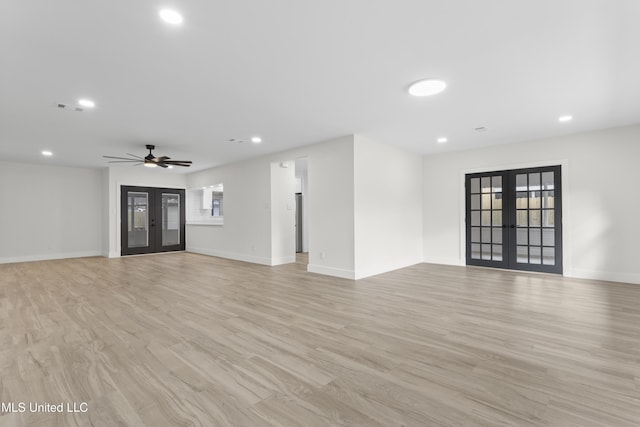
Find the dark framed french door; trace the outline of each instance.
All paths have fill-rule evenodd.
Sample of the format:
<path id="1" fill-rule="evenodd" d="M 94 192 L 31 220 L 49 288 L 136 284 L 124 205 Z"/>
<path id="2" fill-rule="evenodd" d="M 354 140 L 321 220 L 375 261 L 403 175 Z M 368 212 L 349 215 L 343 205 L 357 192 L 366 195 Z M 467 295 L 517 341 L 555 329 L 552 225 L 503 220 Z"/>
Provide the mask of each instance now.
<path id="1" fill-rule="evenodd" d="M 121 186 L 121 255 L 128 255 L 185 250 L 185 190 L 164 188 L 125 186 Z"/>
<path id="2" fill-rule="evenodd" d="M 467 174 L 465 179 L 466 197 L 466 264 L 472 265 L 562 274 L 562 211 L 561 166 L 549 166 L 523 169 Z"/>

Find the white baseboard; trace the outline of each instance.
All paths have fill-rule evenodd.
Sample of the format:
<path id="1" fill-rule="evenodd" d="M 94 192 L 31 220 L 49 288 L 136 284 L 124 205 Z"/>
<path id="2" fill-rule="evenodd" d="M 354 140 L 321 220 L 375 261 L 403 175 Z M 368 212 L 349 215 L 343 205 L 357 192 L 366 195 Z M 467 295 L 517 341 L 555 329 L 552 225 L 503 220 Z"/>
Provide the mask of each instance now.
<path id="1" fill-rule="evenodd" d="M 466 265 L 466 261 L 458 258 L 449 258 L 429 257 L 425 257 L 423 261 L 424 263 L 433 264 L 451 265 L 458 266 L 464 266 Z"/>
<path id="2" fill-rule="evenodd" d="M 578 269 L 572 269 L 564 274 L 567 277 L 586 279 L 594 280 L 607 281 L 635 284 L 640 284 L 640 274 L 628 273 L 623 273 L 600 271 L 594 271 Z"/>
<path id="3" fill-rule="evenodd" d="M 418 264 L 422 263 L 422 259 L 415 259 L 410 261 L 399 263 L 384 265 L 377 265 L 373 267 L 363 268 L 365 269 L 356 268 L 355 277 L 356 280 L 381 274 L 412 266 Z"/>
<path id="4" fill-rule="evenodd" d="M 271 264 L 271 266 L 275 266 L 280 265 L 292 263 L 296 262 L 296 259 L 295 254 L 294 256 L 284 257 L 272 259 Z"/>
<path id="5" fill-rule="evenodd" d="M 47 254 L 31 255 L 15 257 L 8 257 L 0 258 L 0 264 L 13 263 L 40 261 L 60 259 L 89 257 L 99 256 L 103 256 L 101 249 L 96 251 L 71 252 L 67 253 L 57 253 Z"/>
<path id="6" fill-rule="evenodd" d="M 640 274 L 611 272 L 605 271 L 597 271 L 578 269 L 567 269 L 565 265 L 565 271 L 563 272 L 563 276 L 573 278 L 616 282 L 636 284 L 640 284 Z M 424 263 L 460 266 L 465 266 L 466 262 L 463 260 L 452 258 L 425 258 Z"/>
<path id="7" fill-rule="evenodd" d="M 232 253 L 229 252 L 212 250 L 203 248 L 187 247 L 185 251 L 189 252 L 205 255 L 223 258 L 241 261 L 270 266 L 272 266 L 272 260 L 268 258 L 264 257 L 260 257 L 251 255 Z"/>
<path id="8" fill-rule="evenodd" d="M 355 273 L 353 270 L 349 270 L 341 269 L 330 267 L 308 264 L 307 269 L 308 272 L 348 279 L 355 280 Z"/>

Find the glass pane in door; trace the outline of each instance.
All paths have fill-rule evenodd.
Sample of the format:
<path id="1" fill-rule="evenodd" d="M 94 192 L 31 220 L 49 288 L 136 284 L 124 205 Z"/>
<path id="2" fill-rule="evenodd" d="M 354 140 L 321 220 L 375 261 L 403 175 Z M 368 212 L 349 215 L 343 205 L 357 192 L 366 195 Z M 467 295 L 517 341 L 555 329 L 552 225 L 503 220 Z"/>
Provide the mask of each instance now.
<path id="1" fill-rule="evenodd" d="M 479 260 L 503 262 L 503 180 L 502 175 L 487 175 L 481 177 L 471 178 L 469 183 L 470 247 L 470 258 Z"/>
<path id="2" fill-rule="evenodd" d="M 553 196 L 551 196 L 550 202 L 546 205 L 551 207 L 542 211 L 542 242 L 543 264 L 548 265 L 556 265 L 555 252 L 555 247 L 557 243 L 555 238 L 556 232 Z"/>
<path id="3" fill-rule="evenodd" d="M 128 248 L 145 247 L 149 245 L 149 212 L 149 194 L 144 192 L 129 192 L 127 197 L 128 201 L 128 206 L 127 210 L 128 214 L 127 222 L 128 232 Z"/>
<path id="4" fill-rule="evenodd" d="M 556 174 L 552 171 L 537 172 L 516 174 L 516 224 L 518 228 L 516 238 L 518 247 L 516 252 L 518 263 L 538 265 L 555 265 L 555 247 L 556 243 L 555 234 L 555 204 Z M 528 194 L 527 201 L 523 199 Z"/>
<path id="5" fill-rule="evenodd" d="M 180 244 L 180 194 L 164 193 L 162 195 L 162 221 L 162 246 L 171 246 Z"/>

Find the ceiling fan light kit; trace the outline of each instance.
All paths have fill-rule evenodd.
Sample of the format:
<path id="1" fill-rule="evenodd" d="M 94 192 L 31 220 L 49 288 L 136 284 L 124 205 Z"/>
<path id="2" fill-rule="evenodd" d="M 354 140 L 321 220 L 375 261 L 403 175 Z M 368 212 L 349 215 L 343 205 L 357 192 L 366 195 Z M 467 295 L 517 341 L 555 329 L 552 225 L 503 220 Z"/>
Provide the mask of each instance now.
<path id="1" fill-rule="evenodd" d="M 135 166 L 143 165 L 146 167 L 154 168 L 155 167 L 170 168 L 174 166 L 190 167 L 193 161 L 185 160 L 171 160 L 171 158 L 167 156 L 155 157 L 152 152 L 156 147 L 147 143 L 146 148 L 150 152 L 144 157 L 129 153 L 126 153 L 129 157 L 103 156 L 104 158 L 111 159 L 108 163 L 131 163 Z"/>

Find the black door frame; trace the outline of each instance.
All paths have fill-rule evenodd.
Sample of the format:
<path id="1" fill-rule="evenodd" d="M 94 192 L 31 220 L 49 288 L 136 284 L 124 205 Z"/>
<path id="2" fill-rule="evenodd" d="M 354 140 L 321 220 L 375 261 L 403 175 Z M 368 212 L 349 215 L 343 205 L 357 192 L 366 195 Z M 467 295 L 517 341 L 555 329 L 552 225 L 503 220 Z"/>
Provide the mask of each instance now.
<path id="1" fill-rule="evenodd" d="M 130 186 L 121 185 L 121 204 L 120 208 L 121 228 L 121 256 L 176 251 L 184 251 L 186 246 L 185 189 L 150 187 Z M 149 230 L 148 246 L 131 248 L 127 248 L 128 236 L 128 191 L 137 192 L 143 192 L 148 193 L 149 197 L 148 201 L 149 223 L 147 226 Z M 162 193 L 178 194 L 180 198 L 180 243 L 176 245 L 166 246 L 162 246 Z"/>
<path id="2" fill-rule="evenodd" d="M 518 169 L 493 171 L 465 174 L 465 236 L 466 264 L 468 265 L 559 274 L 563 274 L 562 209 L 562 168 L 559 164 L 552 166 L 543 166 Z M 543 264 L 541 252 L 541 264 L 517 263 L 517 232 L 516 185 L 515 178 L 517 174 L 528 174 L 538 172 L 554 172 L 554 229 L 555 265 Z M 471 179 L 489 176 L 502 176 L 502 249 L 502 261 L 476 259 L 472 258 L 471 247 L 472 242 L 471 231 Z"/>

